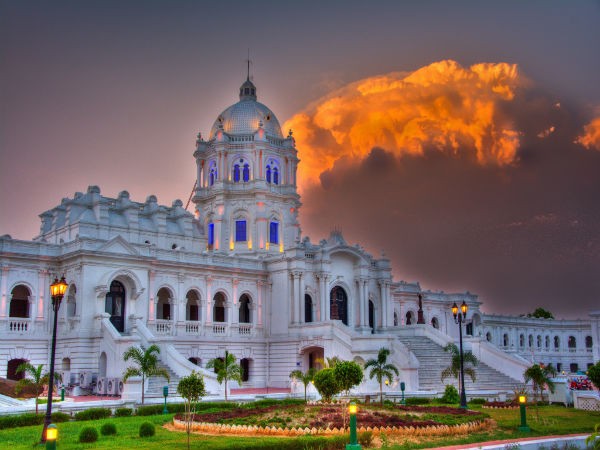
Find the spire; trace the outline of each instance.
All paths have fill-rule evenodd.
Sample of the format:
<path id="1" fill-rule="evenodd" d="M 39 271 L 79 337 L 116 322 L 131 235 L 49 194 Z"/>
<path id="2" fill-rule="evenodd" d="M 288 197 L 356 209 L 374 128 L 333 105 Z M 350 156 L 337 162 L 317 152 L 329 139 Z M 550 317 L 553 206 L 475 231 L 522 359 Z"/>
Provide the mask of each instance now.
<path id="1" fill-rule="evenodd" d="M 239 96 L 240 100 L 252 100 L 256 101 L 257 97 L 256 96 L 256 88 L 254 84 L 250 80 L 250 66 L 251 62 L 248 48 L 248 57 L 246 61 L 247 63 L 247 78 L 245 82 L 241 85 L 240 90 Z"/>

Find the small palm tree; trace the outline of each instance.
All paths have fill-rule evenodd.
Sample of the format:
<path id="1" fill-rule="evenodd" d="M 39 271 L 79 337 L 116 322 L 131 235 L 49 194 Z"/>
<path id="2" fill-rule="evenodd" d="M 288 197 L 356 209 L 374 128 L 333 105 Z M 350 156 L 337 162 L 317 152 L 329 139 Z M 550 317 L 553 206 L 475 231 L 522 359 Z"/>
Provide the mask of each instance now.
<path id="1" fill-rule="evenodd" d="M 32 378 L 24 378 L 18 381 L 17 385 L 15 387 L 15 392 L 17 395 L 26 387 L 31 386 L 36 396 L 36 415 L 38 412 L 38 408 L 39 396 L 43 393 L 44 385 L 49 383 L 49 372 L 42 374 L 44 364 L 37 365 L 37 367 L 28 362 L 26 362 L 19 365 L 16 370 L 16 373 L 23 373 L 30 376 Z M 54 376 L 54 380 L 59 382 L 63 379 L 60 374 L 55 372 Z"/>
<path id="2" fill-rule="evenodd" d="M 236 381 L 241 387 L 243 375 L 243 368 L 238 364 L 236 364 L 236 359 L 234 354 L 230 353 L 226 350 L 224 359 L 216 358 L 209 360 L 205 368 L 213 368 L 217 375 L 217 380 L 220 384 L 224 382 L 225 386 L 225 401 L 227 401 L 227 385 L 229 380 Z"/>
<path id="3" fill-rule="evenodd" d="M 128 367 L 125 371 L 123 377 L 124 382 L 129 378 L 135 376 L 142 376 L 142 405 L 144 405 L 144 390 L 146 378 L 153 376 L 163 377 L 168 381 L 170 381 L 169 372 L 165 369 L 158 366 L 158 358 L 156 354 L 160 354 L 160 348 L 156 345 L 152 345 L 145 351 L 138 347 L 130 347 L 124 354 L 124 361 L 132 360 L 140 367 Z"/>
<path id="4" fill-rule="evenodd" d="M 538 389 L 542 395 L 543 394 L 544 386 L 548 386 L 549 391 L 554 393 L 554 384 L 550 377 L 556 376 L 556 371 L 552 365 L 545 366 L 543 367 L 537 364 L 535 364 L 525 370 L 524 377 L 525 383 L 533 382 L 534 392 L 534 399 L 536 407 L 536 414 L 539 419 L 539 414 L 537 398 Z"/>
<path id="5" fill-rule="evenodd" d="M 460 371 L 460 352 L 457 346 L 451 343 L 444 347 L 444 352 L 450 352 L 452 356 L 450 365 L 443 370 L 441 374 L 441 381 L 443 382 L 446 378 L 453 377 L 457 379 L 459 386 L 461 386 Z M 473 355 L 471 351 L 463 352 L 463 361 L 464 365 L 463 369 L 464 373 L 470 377 L 473 382 L 476 380 L 476 375 L 474 367 L 478 364 L 477 358 Z M 468 367 L 467 364 L 471 364 L 473 367 Z"/>
<path id="6" fill-rule="evenodd" d="M 400 375 L 398 369 L 392 364 L 387 364 L 387 358 L 390 354 L 390 350 L 386 348 L 381 348 L 378 353 L 377 359 L 371 359 L 366 362 L 364 369 L 372 368 L 369 374 L 370 379 L 376 378 L 380 386 L 381 405 L 383 406 L 383 381 L 386 377 L 390 383 L 393 378 L 393 372 L 396 376 Z"/>
<path id="7" fill-rule="evenodd" d="M 332 356 L 334 357 L 318 358 L 315 359 L 315 363 L 320 364 L 321 364 L 322 368 L 334 368 L 337 363 L 341 362 L 340 358 L 336 356 Z"/>
<path id="8" fill-rule="evenodd" d="M 311 368 L 305 373 L 299 370 L 295 370 L 290 373 L 289 377 L 294 379 L 294 378 L 299 380 L 304 384 L 305 402 L 307 399 L 307 387 L 313 380 L 317 369 Z"/>

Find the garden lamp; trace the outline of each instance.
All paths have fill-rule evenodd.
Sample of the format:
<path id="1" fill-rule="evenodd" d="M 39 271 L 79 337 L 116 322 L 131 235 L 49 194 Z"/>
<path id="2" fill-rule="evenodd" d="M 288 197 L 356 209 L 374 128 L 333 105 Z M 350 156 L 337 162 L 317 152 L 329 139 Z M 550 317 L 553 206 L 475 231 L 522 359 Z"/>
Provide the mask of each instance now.
<path id="1" fill-rule="evenodd" d="M 46 450 L 56 450 L 57 430 L 57 426 L 53 424 L 49 424 L 46 430 Z"/>
<path id="2" fill-rule="evenodd" d="M 525 432 L 529 432 L 532 430 L 527 426 L 526 419 L 526 405 L 527 399 L 526 395 L 519 395 L 520 414 L 521 418 L 521 424 L 518 428 L 519 431 Z"/>
<path id="3" fill-rule="evenodd" d="M 355 402 L 351 402 L 348 407 L 348 410 L 350 418 L 350 443 L 346 445 L 346 450 L 361 450 L 361 446 L 357 440 L 357 420 L 356 416 L 357 412 L 357 406 Z"/>
<path id="4" fill-rule="evenodd" d="M 165 385 L 163 388 L 164 404 L 164 408 L 162 412 L 162 414 L 168 414 L 167 404 L 168 390 L 168 385 Z"/>
<path id="5" fill-rule="evenodd" d="M 404 405 L 406 404 L 404 395 L 406 386 L 405 387 L 405 382 L 401 382 L 400 385 L 400 386 L 402 393 L 402 399 L 401 404 Z"/>

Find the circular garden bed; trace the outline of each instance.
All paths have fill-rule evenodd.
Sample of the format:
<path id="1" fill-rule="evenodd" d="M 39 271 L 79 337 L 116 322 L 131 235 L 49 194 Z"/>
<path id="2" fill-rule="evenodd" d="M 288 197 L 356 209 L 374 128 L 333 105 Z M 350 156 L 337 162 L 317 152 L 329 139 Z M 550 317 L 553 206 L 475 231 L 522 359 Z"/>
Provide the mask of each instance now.
<path id="1" fill-rule="evenodd" d="M 296 436 L 309 434 L 316 435 L 341 434 L 347 433 L 349 420 L 346 406 L 342 405 L 275 405 L 259 407 L 242 406 L 224 410 L 206 410 L 194 415 L 192 430 L 206 433 Z M 357 416 L 358 432 L 368 431 L 398 434 L 431 435 L 442 435 L 463 434 L 487 428 L 492 425 L 487 415 L 479 412 L 443 406 L 409 406 L 391 405 L 383 407 L 371 405 L 359 405 Z M 173 418 L 174 428 L 185 429 L 185 415 L 179 414 Z"/>

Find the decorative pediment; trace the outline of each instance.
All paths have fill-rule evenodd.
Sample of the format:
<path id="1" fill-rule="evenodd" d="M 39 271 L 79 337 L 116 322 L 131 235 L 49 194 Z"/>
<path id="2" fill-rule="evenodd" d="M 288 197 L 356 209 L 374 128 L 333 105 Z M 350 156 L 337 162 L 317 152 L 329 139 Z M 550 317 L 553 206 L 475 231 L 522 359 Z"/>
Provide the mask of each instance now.
<path id="1" fill-rule="evenodd" d="M 122 237 L 119 235 L 109 241 L 100 246 L 97 250 L 98 251 L 130 255 L 138 256 L 139 252 L 129 243 Z"/>

